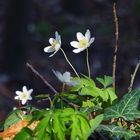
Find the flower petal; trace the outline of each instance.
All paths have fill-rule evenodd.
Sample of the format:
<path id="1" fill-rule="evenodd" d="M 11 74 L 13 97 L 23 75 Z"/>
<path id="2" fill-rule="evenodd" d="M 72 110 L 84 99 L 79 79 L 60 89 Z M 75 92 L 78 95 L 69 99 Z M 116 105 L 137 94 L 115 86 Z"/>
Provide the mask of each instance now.
<path id="1" fill-rule="evenodd" d="M 53 52 L 54 52 L 54 48 L 53 50 L 52 46 L 49 46 L 44 48 L 44 52 L 48 53 Z"/>
<path id="2" fill-rule="evenodd" d="M 23 106 L 27 101 L 28 100 L 23 100 L 21 102 Z"/>
<path id="3" fill-rule="evenodd" d="M 19 96 L 15 96 L 14 99 L 19 100 L 20 99 Z"/>
<path id="4" fill-rule="evenodd" d="M 63 75 L 64 81 L 67 82 L 65 83 L 70 82 L 71 75 L 69 71 L 68 73 L 67 70 Z"/>
<path id="5" fill-rule="evenodd" d="M 61 37 L 56 30 L 55 34 L 55 38 L 61 45 Z"/>
<path id="6" fill-rule="evenodd" d="M 19 91 L 14 92 L 18 95 L 19 95 L 23 92 Z"/>
<path id="7" fill-rule="evenodd" d="M 78 31 L 77 36 L 78 41 L 82 40 L 82 39 L 86 37 L 81 33 L 79 32 Z"/>
<path id="8" fill-rule="evenodd" d="M 22 91 L 26 93 L 27 92 L 28 92 L 26 85 L 25 87 L 24 85 L 22 90 L 24 90 Z"/>
<path id="9" fill-rule="evenodd" d="M 86 49 L 87 48 L 77 48 L 79 49 L 74 49 L 73 51 L 74 53 L 78 53 Z"/>
<path id="10" fill-rule="evenodd" d="M 33 97 L 29 96 L 28 100 L 32 100 L 32 98 Z"/>
<path id="11" fill-rule="evenodd" d="M 50 38 L 49 41 L 50 44 L 52 44 L 54 40 L 54 38 Z"/>
<path id="12" fill-rule="evenodd" d="M 63 75 L 58 71 L 54 71 L 53 69 L 53 72 L 58 79 L 62 82 L 63 80 Z"/>
<path id="13" fill-rule="evenodd" d="M 28 94 L 29 92 L 30 96 L 33 91 L 33 89 L 29 89 L 31 90 L 28 90 Z"/>
<path id="14" fill-rule="evenodd" d="M 92 44 L 94 42 L 95 38 L 93 37 L 92 37 L 89 42 L 89 44 Z"/>
<path id="15" fill-rule="evenodd" d="M 70 41 L 70 45 L 75 48 L 79 48 L 79 42 L 75 41 L 72 41 L 71 43 Z"/>
<path id="16" fill-rule="evenodd" d="M 89 29 L 88 28 L 85 34 L 86 39 L 89 41 L 90 39 L 91 34 L 90 33 Z"/>

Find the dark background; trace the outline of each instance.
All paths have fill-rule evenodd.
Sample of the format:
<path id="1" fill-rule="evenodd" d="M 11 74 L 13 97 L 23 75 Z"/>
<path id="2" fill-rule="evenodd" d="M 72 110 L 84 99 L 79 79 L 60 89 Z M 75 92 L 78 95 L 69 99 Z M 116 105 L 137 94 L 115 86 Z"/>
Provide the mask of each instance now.
<path id="1" fill-rule="evenodd" d="M 25 64 L 28 62 L 34 66 L 58 91 L 60 84 L 59 82 L 52 72 L 52 68 L 61 72 L 70 71 L 74 76 L 74 74 L 60 51 L 50 59 L 49 55 L 43 52 L 45 46 L 49 45 L 48 39 L 54 36 L 54 32 L 57 30 L 62 36 L 62 46 L 70 60 L 79 73 L 87 74 L 85 55 L 85 51 L 78 54 L 72 52 L 73 48 L 69 44 L 69 42 L 76 39 L 76 34 L 78 31 L 85 33 L 86 29 L 90 29 L 92 34 L 96 39 L 89 49 L 90 53 L 89 60 L 90 58 L 91 73 L 94 80 L 96 76 L 112 75 L 112 61 L 115 42 L 115 37 L 114 32 L 115 32 L 112 9 L 113 0 L 0 0 L 0 120 L 3 120 L 7 113 L 12 110 L 13 107 L 18 105 L 14 102 L 15 90 L 21 90 L 23 85 L 34 89 L 33 95 L 41 93 L 49 93 L 50 91 L 41 80 L 28 69 Z M 117 12 L 119 20 L 119 31 L 120 35 L 117 65 L 117 77 L 116 81 L 117 85 L 116 93 L 120 96 L 126 92 L 130 82 L 130 74 L 134 71 L 137 61 L 140 56 L 140 0 L 121 0 L 117 2 Z M 140 87 L 140 70 L 138 73 L 134 85 L 136 87 Z M 34 101 L 32 103 L 36 106 L 46 105 L 48 103 L 39 103 Z"/>

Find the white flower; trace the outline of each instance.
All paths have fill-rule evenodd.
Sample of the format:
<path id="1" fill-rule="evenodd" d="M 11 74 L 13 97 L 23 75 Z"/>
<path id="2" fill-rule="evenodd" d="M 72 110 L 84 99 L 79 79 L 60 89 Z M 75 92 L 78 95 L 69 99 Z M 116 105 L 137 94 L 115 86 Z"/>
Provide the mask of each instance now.
<path id="1" fill-rule="evenodd" d="M 53 72 L 59 80 L 63 83 L 69 83 L 70 82 L 71 76 L 70 72 L 67 72 L 66 70 L 66 72 L 62 74 L 58 71 L 54 71 L 53 69 Z"/>
<path id="2" fill-rule="evenodd" d="M 57 31 L 55 33 L 55 40 L 54 38 L 50 38 L 49 41 L 49 42 L 51 45 L 52 46 L 48 46 L 44 48 L 44 51 L 47 53 L 51 53 L 52 52 L 54 53 L 49 56 L 50 57 L 51 57 L 60 49 L 61 45 L 61 38 Z"/>
<path id="3" fill-rule="evenodd" d="M 23 105 L 29 100 L 32 100 L 31 94 L 33 91 L 33 89 L 27 90 L 27 87 L 25 86 L 23 86 L 22 91 L 16 91 L 16 95 L 18 96 L 15 96 L 16 101 L 17 100 L 20 100 Z"/>
<path id="4" fill-rule="evenodd" d="M 78 32 L 77 35 L 77 40 L 79 41 L 74 41 L 70 42 L 70 45 L 75 48 L 77 48 L 73 50 L 74 53 L 78 53 L 86 49 L 87 48 L 94 42 L 95 38 L 93 36 L 91 39 L 91 35 L 89 30 L 87 28 L 86 34 L 85 32 L 85 37 L 82 33 Z"/>

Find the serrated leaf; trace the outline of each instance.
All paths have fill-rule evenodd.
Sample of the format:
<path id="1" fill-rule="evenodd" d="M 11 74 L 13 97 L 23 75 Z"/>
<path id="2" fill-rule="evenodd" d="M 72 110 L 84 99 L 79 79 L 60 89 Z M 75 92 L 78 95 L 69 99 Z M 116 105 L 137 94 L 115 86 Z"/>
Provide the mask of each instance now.
<path id="1" fill-rule="evenodd" d="M 117 99 L 117 97 L 115 93 L 115 90 L 112 88 L 110 87 L 106 89 L 106 93 L 107 91 L 110 99 L 111 105 L 113 101 Z"/>
<path id="2" fill-rule="evenodd" d="M 84 140 L 87 140 L 87 132 L 85 132 L 90 130 L 90 125 L 88 121 L 86 118 L 84 118 L 86 117 L 81 114 L 74 114 L 76 115 L 72 115 L 71 120 L 72 118 L 72 123 L 70 127 L 71 131 L 71 140 L 82 140 L 80 139 Z"/>
<path id="3" fill-rule="evenodd" d="M 104 78 L 101 78 L 97 77 L 96 80 L 101 83 L 104 87 L 105 88 L 113 83 L 111 82 L 113 81 L 111 76 L 108 76 L 104 75 Z"/>
<path id="4" fill-rule="evenodd" d="M 80 93 L 79 91 L 79 95 L 89 95 L 93 97 L 95 97 L 99 96 L 99 89 L 95 87 L 90 87 L 86 86 L 88 87 L 82 87 Z"/>
<path id="5" fill-rule="evenodd" d="M 57 140 L 64 140 L 65 138 L 65 134 L 66 128 L 63 120 L 60 116 L 61 114 L 62 113 L 58 111 L 54 113 L 53 126 L 54 133 L 56 136 Z"/>
<path id="6" fill-rule="evenodd" d="M 119 118 L 123 118 L 125 120 L 129 121 L 133 120 L 137 118 L 140 118 L 140 111 L 138 110 L 137 109 L 139 102 L 140 94 L 140 90 L 138 89 L 126 94 L 119 102 L 114 105 L 110 107 L 105 110 L 105 119 Z"/>

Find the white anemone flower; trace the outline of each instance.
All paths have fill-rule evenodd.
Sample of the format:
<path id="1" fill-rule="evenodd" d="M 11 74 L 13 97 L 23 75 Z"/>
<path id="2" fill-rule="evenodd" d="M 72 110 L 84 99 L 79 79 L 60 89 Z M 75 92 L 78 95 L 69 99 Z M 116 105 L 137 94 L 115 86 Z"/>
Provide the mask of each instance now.
<path id="1" fill-rule="evenodd" d="M 74 41 L 70 42 L 70 45 L 75 48 L 77 48 L 73 50 L 74 53 L 78 53 L 86 49 L 87 48 L 94 42 L 95 38 L 93 36 L 91 39 L 91 35 L 89 30 L 88 28 L 84 36 L 82 33 L 78 32 L 77 35 L 77 40 L 79 41 Z"/>
<path id="2" fill-rule="evenodd" d="M 22 91 L 16 91 L 16 95 L 18 96 L 15 96 L 16 101 L 17 100 L 20 100 L 23 106 L 28 100 L 32 100 L 31 94 L 33 91 L 33 89 L 29 89 L 29 91 L 26 86 L 23 86 Z"/>
<path id="3" fill-rule="evenodd" d="M 66 70 L 66 72 L 62 74 L 58 71 L 54 71 L 53 69 L 53 72 L 58 79 L 63 83 L 69 83 L 71 79 L 71 75 L 69 71 L 68 73 Z"/>
<path id="4" fill-rule="evenodd" d="M 52 54 L 48 57 L 52 57 L 55 53 L 58 53 L 56 52 L 60 49 L 61 45 L 61 37 L 56 30 L 55 35 L 55 40 L 54 38 L 50 38 L 49 41 L 49 42 L 51 45 L 44 48 L 44 52 L 48 53 L 52 53 L 53 52 L 53 54 Z"/>
<path id="5" fill-rule="evenodd" d="M 58 71 L 54 71 L 53 69 L 53 72 L 55 75 L 59 80 L 59 81 L 68 85 L 71 86 L 75 85 L 76 83 L 73 79 L 72 81 L 73 77 L 72 79 L 70 72 L 66 71 L 66 72 L 62 74 Z"/>

